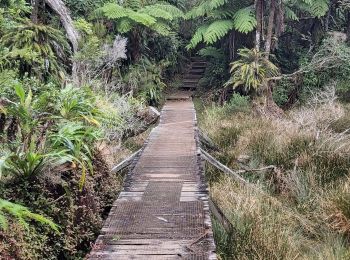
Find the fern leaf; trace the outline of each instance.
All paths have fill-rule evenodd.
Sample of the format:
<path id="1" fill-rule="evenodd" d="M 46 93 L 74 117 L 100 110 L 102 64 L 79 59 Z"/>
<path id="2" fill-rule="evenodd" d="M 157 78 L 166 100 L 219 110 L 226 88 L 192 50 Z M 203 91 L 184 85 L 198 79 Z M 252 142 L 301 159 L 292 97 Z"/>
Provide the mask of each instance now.
<path id="1" fill-rule="evenodd" d="M 124 19 L 120 19 L 117 23 L 117 26 L 116 27 L 117 31 L 121 33 L 125 33 L 129 32 L 132 28 L 133 26 L 130 20 L 126 18 L 122 18 Z"/>
<path id="2" fill-rule="evenodd" d="M 257 23 L 254 12 L 252 7 L 245 7 L 247 8 L 243 8 L 237 11 L 234 16 L 234 28 L 238 31 L 242 33 L 247 33 L 253 31 L 257 24 Z"/>
<path id="3" fill-rule="evenodd" d="M 126 8 L 136 11 L 136 10 L 140 9 L 141 6 L 142 8 L 142 2 L 144 1 L 140 0 L 123 0 L 125 1 L 121 1 L 119 2 L 123 2 L 123 6 Z"/>
<path id="4" fill-rule="evenodd" d="M 197 29 L 190 42 L 186 47 L 188 50 L 191 49 L 195 48 L 198 44 L 204 40 L 203 36 L 204 34 L 207 30 L 209 26 L 207 25 L 202 25 Z"/>
<path id="5" fill-rule="evenodd" d="M 158 9 L 156 5 L 149 5 L 139 10 L 140 13 L 144 13 L 156 18 L 161 18 L 165 20 L 173 20 L 174 17 L 168 12 L 159 8 Z"/>
<path id="6" fill-rule="evenodd" d="M 185 15 L 184 14 L 180 9 L 173 5 L 166 3 L 160 3 L 155 5 L 156 7 L 169 13 L 173 16 L 174 19 L 179 18 L 184 18 Z"/>
<path id="7" fill-rule="evenodd" d="M 149 27 L 156 23 L 156 19 L 153 17 L 145 13 L 141 13 L 130 10 L 129 9 L 128 16 L 129 18 L 137 23 L 141 24 L 147 27 Z"/>
<path id="8" fill-rule="evenodd" d="M 115 3 L 107 3 L 102 7 L 97 9 L 97 12 L 102 11 L 102 12 L 107 18 L 112 19 L 117 19 L 125 17 L 127 17 L 128 13 L 127 10 L 129 9 L 126 9 L 123 7 Z"/>
<path id="9" fill-rule="evenodd" d="M 234 22 L 231 20 L 218 20 L 211 23 L 203 36 L 204 40 L 205 43 L 210 44 L 214 43 L 224 37 L 228 32 L 234 28 Z"/>
<path id="10" fill-rule="evenodd" d="M 169 36 L 171 31 L 171 29 L 167 24 L 160 22 L 156 22 L 158 23 L 153 24 L 150 28 L 161 35 L 165 36 Z"/>
<path id="11" fill-rule="evenodd" d="M 299 19 L 299 18 L 296 14 L 290 7 L 286 6 L 285 9 L 285 14 L 286 18 L 287 18 L 294 21 L 298 21 Z"/>
<path id="12" fill-rule="evenodd" d="M 316 17 L 319 18 L 323 16 L 327 13 L 329 7 L 329 3 L 328 0 L 313 0 L 310 6 L 310 13 Z"/>
<path id="13" fill-rule="evenodd" d="M 189 19 L 193 19 L 204 16 L 227 3 L 227 0 L 208 0 L 198 5 L 200 6 L 195 7 L 186 14 L 186 18 Z"/>
<path id="14" fill-rule="evenodd" d="M 204 48 L 199 51 L 198 52 L 199 55 L 203 57 L 212 57 L 216 59 L 221 59 L 225 56 L 224 55 L 223 51 L 217 48 L 213 47 L 209 46 L 211 47 L 208 47 Z"/>

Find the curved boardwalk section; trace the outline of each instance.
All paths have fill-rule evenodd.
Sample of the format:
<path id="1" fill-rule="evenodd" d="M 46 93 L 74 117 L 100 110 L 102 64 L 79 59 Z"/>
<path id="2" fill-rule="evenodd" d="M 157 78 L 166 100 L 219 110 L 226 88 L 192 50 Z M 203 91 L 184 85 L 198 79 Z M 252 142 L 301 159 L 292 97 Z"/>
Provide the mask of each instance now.
<path id="1" fill-rule="evenodd" d="M 123 190 L 114 204 L 102 230 L 90 255 L 89 259 L 216 259 L 208 202 L 207 189 L 203 177 L 200 156 L 198 152 L 198 144 L 196 130 L 196 116 L 192 100 L 168 100 L 161 113 L 160 125 L 152 131 L 144 148 L 134 167 L 127 177 Z"/>

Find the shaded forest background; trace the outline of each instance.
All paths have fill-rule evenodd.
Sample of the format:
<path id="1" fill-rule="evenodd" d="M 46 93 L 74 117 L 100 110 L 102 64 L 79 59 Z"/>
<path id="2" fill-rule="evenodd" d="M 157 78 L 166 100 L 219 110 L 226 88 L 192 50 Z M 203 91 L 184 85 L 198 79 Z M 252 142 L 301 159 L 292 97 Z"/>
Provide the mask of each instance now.
<path id="1" fill-rule="evenodd" d="M 240 186 L 229 178 L 209 167 L 207 173 L 212 196 L 234 225 L 233 233 L 228 233 L 217 223 L 215 233 L 219 256 L 224 259 L 349 259 L 350 209 L 349 201 L 350 137 L 350 2 L 346 0 L 238 0 L 172 0 L 166 1 L 148 0 L 100 1 L 64 0 L 5 0 L 0 3 L 0 259 L 82 259 L 90 251 L 110 208 L 122 185 L 123 174 L 110 173 L 111 167 L 140 147 L 157 118 L 150 106 L 161 107 L 166 93 L 181 88 L 181 75 L 187 71 L 191 56 L 200 56 L 208 62 L 205 74 L 194 94 L 201 129 L 218 147 L 210 152 L 234 170 L 245 170 L 244 177 L 255 185 L 252 189 Z M 273 169 L 257 173 L 255 169 L 273 164 Z"/>

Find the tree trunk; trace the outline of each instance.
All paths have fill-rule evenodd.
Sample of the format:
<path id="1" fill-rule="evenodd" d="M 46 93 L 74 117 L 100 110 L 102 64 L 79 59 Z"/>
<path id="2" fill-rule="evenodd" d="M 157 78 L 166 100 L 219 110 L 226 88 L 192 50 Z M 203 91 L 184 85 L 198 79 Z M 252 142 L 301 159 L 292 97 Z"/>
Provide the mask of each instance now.
<path id="1" fill-rule="evenodd" d="M 133 61 L 138 61 L 141 57 L 141 40 L 139 35 L 139 31 L 136 29 L 132 31 L 130 43 L 131 45 L 131 57 Z"/>
<path id="2" fill-rule="evenodd" d="M 260 49 L 262 33 L 263 26 L 262 24 L 263 14 L 262 16 L 263 8 L 263 0 L 256 0 L 255 6 L 256 10 L 256 14 L 257 24 L 256 29 L 255 44 L 255 48 L 259 51 Z"/>
<path id="3" fill-rule="evenodd" d="M 229 40 L 229 47 L 230 57 L 230 61 L 233 61 L 235 57 L 235 35 L 236 33 L 233 29 L 230 33 Z"/>
<path id="4" fill-rule="evenodd" d="M 32 23 L 37 24 L 38 22 L 38 18 L 39 10 L 40 0 L 31 0 L 31 4 L 32 8 L 31 16 L 30 16 Z"/>
<path id="5" fill-rule="evenodd" d="M 350 11 L 348 11 L 347 16 L 347 32 L 346 30 L 347 37 L 347 41 L 350 45 Z"/>
<path id="6" fill-rule="evenodd" d="M 269 57 L 271 50 L 271 45 L 273 32 L 275 19 L 276 1 L 277 0 L 271 0 L 270 5 L 270 9 L 269 20 L 268 24 L 266 40 L 265 45 L 266 58 L 270 58 Z"/>
<path id="7" fill-rule="evenodd" d="M 80 36 L 77 30 L 75 29 L 72 18 L 71 18 L 69 9 L 66 7 L 65 3 L 61 0 L 45 0 L 45 2 L 60 18 L 60 20 L 66 32 L 68 40 L 71 42 L 73 53 L 76 53 L 79 49 L 79 44 Z M 72 61 L 72 78 L 74 83 L 79 87 L 78 65 L 76 61 Z"/>

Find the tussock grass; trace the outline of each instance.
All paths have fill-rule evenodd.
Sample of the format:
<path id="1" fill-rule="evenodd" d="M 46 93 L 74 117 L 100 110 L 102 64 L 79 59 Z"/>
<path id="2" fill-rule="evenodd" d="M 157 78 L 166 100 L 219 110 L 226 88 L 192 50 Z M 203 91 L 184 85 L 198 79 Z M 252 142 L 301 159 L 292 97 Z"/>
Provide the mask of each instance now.
<path id="1" fill-rule="evenodd" d="M 200 126 L 222 149 L 213 155 L 233 169 L 238 169 L 243 165 L 254 168 L 273 164 L 278 168 L 274 171 L 244 173 L 244 177 L 255 185 L 246 187 L 241 186 L 209 166 L 207 173 L 210 184 L 211 195 L 233 224 L 234 230 L 232 234 L 226 234 L 218 224 L 214 224 L 218 249 L 222 259 L 350 259 L 349 243 L 350 235 L 350 133 L 345 126 L 349 116 L 344 105 L 338 103 L 328 91 L 305 106 L 291 111 L 285 119 L 271 119 L 259 118 L 251 112 L 228 112 L 219 107 L 213 106 L 202 111 L 199 117 Z M 336 127 L 340 121 L 342 127 Z"/>

